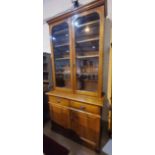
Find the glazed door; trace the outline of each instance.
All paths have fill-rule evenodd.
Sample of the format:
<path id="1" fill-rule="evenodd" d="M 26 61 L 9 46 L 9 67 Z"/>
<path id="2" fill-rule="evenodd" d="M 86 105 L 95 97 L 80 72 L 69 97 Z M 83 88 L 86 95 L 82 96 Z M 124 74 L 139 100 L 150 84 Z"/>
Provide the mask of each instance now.
<path id="1" fill-rule="evenodd" d="M 102 14 L 103 14 L 103 8 L 97 8 L 97 9 L 86 12 L 79 15 L 75 15 L 72 19 L 72 26 L 74 34 L 73 36 L 74 40 L 74 52 L 75 60 L 74 58 L 75 68 L 74 72 L 75 80 L 75 88 L 76 92 L 84 94 L 96 96 L 100 96 L 101 95 L 102 87 L 102 71 L 103 65 L 102 67 L 103 55 L 103 20 L 104 18 Z"/>
<path id="2" fill-rule="evenodd" d="M 69 20 L 65 20 L 63 21 L 62 21 L 51 26 L 53 27 L 50 28 L 51 32 L 51 37 L 52 55 L 53 69 L 53 73 L 54 85 L 56 89 L 72 90 L 72 63 L 70 45 L 70 27 Z"/>

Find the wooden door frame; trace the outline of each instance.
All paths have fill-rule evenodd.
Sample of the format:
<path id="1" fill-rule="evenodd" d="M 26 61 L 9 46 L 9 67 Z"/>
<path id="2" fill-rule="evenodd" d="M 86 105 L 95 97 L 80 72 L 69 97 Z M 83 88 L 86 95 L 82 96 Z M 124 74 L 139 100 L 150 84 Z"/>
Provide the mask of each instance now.
<path id="1" fill-rule="evenodd" d="M 71 30 L 70 25 L 70 18 L 69 18 L 62 20 L 58 22 L 52 23 L 54 24 L 49 24 L 49 35 L 51 38 L 51 32 L 53 27 L 65 22 L 68 24 L 69 38 L 69 43 L 70 59 L 70 76 L 71 88 L 65 88 L 57 87 L 56 84 L 55 69 L 54 54 L 54 49 L 53 44 L 51 40 L 50 38 L 51 57 L 52 65 L 52 70 L 53 76 L 52 74 L 53 80 L 53 84 L 54 90 L 62 91 L 73 92 L 73 71 L 72 73 L 73 67 L 72 57 L 71 46 L 71 39 L 72 41 L 71 37 L 71 33 L 70 28 Z"/>
<path id="2" fill-rule="evenodd" d="M 100 7 L 84 12 L 77 14 L 78 16 L 77 15 L 76 19 L 83 16 L 88 15 L 95 12 L 98 13 L 100 19 L 99 37 L 99 59 L 98 76 L 98 81 L 97 92 L 93 92 L 81 90 L 77 90 L 77 86 L 76 71 L 76 56 L 75 39 L 75 30 L 73 25 L 73 21 L 75 17 L 76 16 L 71 17 L 72 21 L 71 20 L 71 25 L 72 39 L 72 45 L 73 61 L 73 79 L 74 79 L 73 83 L 73 87 L 74 93 L 87 95 L 99 97 L 102 97 L 103 83 L 103 68 L 104 50 L 103 46 L 104 48 L 104 6 L 100 6 Z"/>

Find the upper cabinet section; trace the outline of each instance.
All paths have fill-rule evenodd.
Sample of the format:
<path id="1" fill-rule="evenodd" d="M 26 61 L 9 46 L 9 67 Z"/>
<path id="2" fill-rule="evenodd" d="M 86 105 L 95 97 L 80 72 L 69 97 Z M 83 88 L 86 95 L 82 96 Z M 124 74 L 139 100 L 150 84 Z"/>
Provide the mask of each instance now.
<path id="1" fill-rule="evenodd" d="M 56 87 L 67 88 L 71 88 L 71 78 L 70 61 L 70 56 L 69 39 L 69 27 L 67 22 L 63 22 L 63 23 L 53 26 L 52 30 L 51 31 L 51 37 L 53 48 L 54 63 L 55 69 L 55 73 L 53 72 L 55 75 L 55 81 Z"/>
<path id="2" fill-rule="evenodd" d="M 97 92 L 98 86 L 98 77 L 99 57 L 99 39 L 100 33 L 99 35 L 100 25 L 100 18 L 98 13 L 96 12 L 95 12 L 82 16 L 79 17 L 73 21 L 74 25 L 75 37 L 75 43 L 76 63 L 76 81 L 77 81 L 76 85 L 76 89 L 79 90 L 88 91 Z"/>
<path id="3" fill-rule="evenodd" d="M 50 30 L 51 46 L 52 65 L 53 69 L 52 73 L 53 77 L 54 89 L 59 90 L 68 91 L 74 93 L 86 95 L 102 97 L 103 77 L 103 61 L 104 29 L 104 1 L 100 0 L 93 2 L 88 5 L 82 6 L 65 13 L 48 21 Z"/>

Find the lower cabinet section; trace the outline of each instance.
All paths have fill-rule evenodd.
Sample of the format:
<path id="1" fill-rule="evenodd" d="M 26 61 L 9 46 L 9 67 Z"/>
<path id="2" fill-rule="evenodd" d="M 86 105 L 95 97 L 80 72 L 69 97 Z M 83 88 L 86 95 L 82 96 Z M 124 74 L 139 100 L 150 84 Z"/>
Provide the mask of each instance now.
<path id="1" fill-rule="evenodd" d="M 54 103 L 49 102 L 51 116 L 51 120 L 65 129 L 68 129 L 74 131 L 78 136 L 87 146 L 92 146 L 90 147 L 97 150 L 99 149 L 100 141 L 100 119 L 99 110 L 97 112 L 96 109 L 99 109 L 101 108 L 97 106 L 92 107 L 95 109 L 94 113 L 88 112 L 87 107 L 80 110 L 79 109 L 78 107 L 76 110 L 76 105 L 74 109 L 73 106 L 73 101 L 72 103 L 71 101 L 72 105 L 68 104 L 68 106 L 62 104 Z M 84 106 L 84 103 L 82 103 L 82 106 Z M 86 106 L 88 105 L 86 104 L 85 104 Z"/>
<path id="2" fill-rule="evenodd" d="M 50 104 L 51 114 L 51 119 L 58 124 L 65 128 L 70 128 L 70 112 L 68 108 L 54 104 L 52 104 L 51 106 Z"/>
<path id="3" fill-rule="evenodd" d="M 71 110 L 71 129 L 75 131 L 79 136 L 82 139 L 88 143 L 90 143 L 92 145 L 96 146 L 98 145 L 100 129 L 100 117 L 98 116 L 93 115 L 88 113 L 80 112 L 75 110 Z"/>

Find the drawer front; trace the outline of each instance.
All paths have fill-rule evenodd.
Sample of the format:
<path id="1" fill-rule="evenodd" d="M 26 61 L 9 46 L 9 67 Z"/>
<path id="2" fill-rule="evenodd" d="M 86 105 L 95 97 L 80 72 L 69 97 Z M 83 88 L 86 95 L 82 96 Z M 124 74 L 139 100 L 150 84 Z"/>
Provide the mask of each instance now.
<path id="1" fill-rule="evenodd" d="M 69 100 L 59 97 L 51 96 L 49 96 L 49 101 L 50 103 L 54 103 L 59 104 L 65 106 L 69 106 Z"/>
<path id="2" fill-rule="evenodd" d="M 70 106 L 70 107 L 75 108 L 79 110 L 80 110 L 92 113 L 96 114 L 100 114 L 100 108 L 98 106 L 90 105 L 84 103 L 73 101 L 71 101 Z"/>

